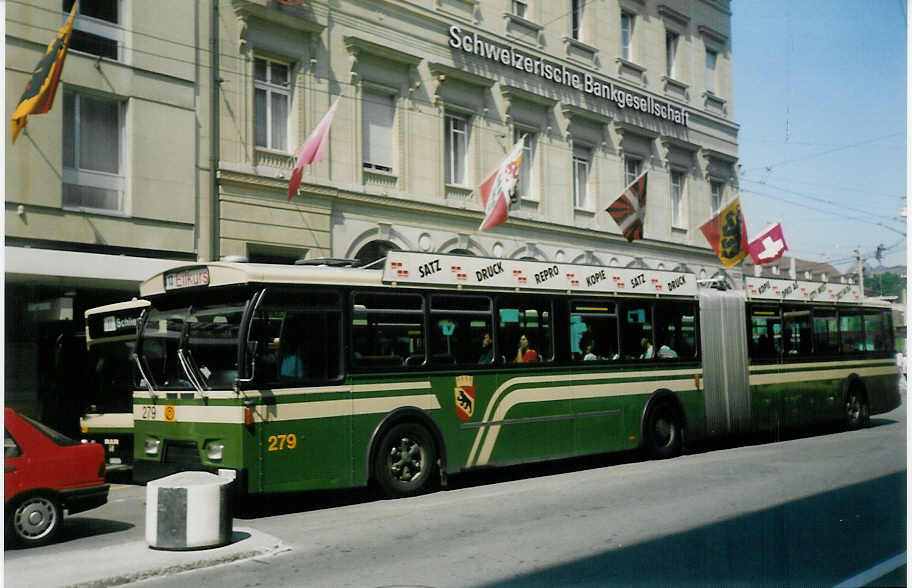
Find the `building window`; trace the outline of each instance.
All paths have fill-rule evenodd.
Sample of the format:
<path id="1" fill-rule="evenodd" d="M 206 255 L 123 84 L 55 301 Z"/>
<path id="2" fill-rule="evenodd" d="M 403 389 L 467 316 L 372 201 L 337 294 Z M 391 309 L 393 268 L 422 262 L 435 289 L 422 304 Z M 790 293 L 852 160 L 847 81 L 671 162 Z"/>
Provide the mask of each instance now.
<path id="1" fill-rule="evenodd" d="M 582 41 L 582 31 L 583 13 L 586 1 L 587 0 L 570 0 L 570 13 L 571 19 L 570 26 L 570 32 L 571 38 L 578 41 Z"/>
<path id="2" fill-rule="evenodd" d="M 445 117 L 445 155 L 446 159 L 445 182 L 452 185 L 466 185 L 467 181 L 466 172 L 466 160 L 468 140 L 468 120 L 464 117 L 447 113 Z"/>
<path id="3" fill-rule="evenodd" d="M 574 147 L 573 152 L 573 184 L 574 206 L 579 209 L 590 209 L 588 193 L 589 174 L 591 163 L 591 150 L 580 147 Z"/>
<path id="4" fill-rule="evenodd" d="M 394 97 L 390 95 L 371 92 L 365 92 L 363 99 L 363 168 L 392 173 L 393 165 L 393 127 L 395 110 Z"/>
<path id="5" fill-rule="evenodd" d="M 78 10 L 79 16 L 74 23 L 74 28 L 69 47 L 70 49 L 116 60 L 119 59 L 119 48 L 123 43 L 123 29 L 119 26 L 122 13 L 120 4 L 121 0 L 80 0 Z M 75 0 L 63 0 L 63 12 L 70 13 Z"/>
<path id="6" fill-rule="evenodd" d="M 670 31 L 666 31 L 666 76 L 673 79 L 675 78 L 675 66 L 678 41 L 679 37 L 677 34 Z"/>
<path id="7" fill-rule="evenodd" d="M 626 60 L 632 61 L 633 57 L 632 46 L 632 41 L 634 30 L 634 15 L 626 12 L 621 12 L 621 57 Z"/>
<path id="8" fill-rule="evenodd" d="M 670 175 L 671 185 L 670 195 L 671 215 L 671 219 L 672 227 L 679 228 L 684 228 L 683 217 L 683 199 L 685 183 L 685 173 L 673 170 Z"/>
<path id="9" fill-rule="evenodd" d="M 716 74 L 717 52 L 707 48 L 706 53 L 705 86 L 707 91 L 714 93 L 716 89 L 715 86 Z"/>
<path id="10" fill-rule="evenodd" d="M 254 114 L 255 136 L 255 146 L 281 151 L 288 151 L 288 121 L 290 86 L 289 81 L 289 65 L 263 58 L 254 58 L 254 68 L 255 110 Z"/>
<path id="11" fill-rule="evenodd" d="M 711 212 L 713 216 L 717 215 L 720 211 L 724 193 L 724 183 L 717 181 L 710 181 L 711 191 Z"/>
<path id="12" fill-rule="evenodd" d="M 121 148 L 123 129 L 123 106 L 120 101 L 71 92 L 64 92 L 63 165 L 63 207 L 83 208 L 119 212 L 123 211 L 124 180 L 121 167 Z"/>
<path id="13" fill-rule="evenodd" d="M 526 0 L 512 0 L 511 5 L 511 10 L 513 15 L 523 18 L 526 18 L 527 13 L 528 9 L 528 4 Z"/>
<path id="14" fill-rule="evenodd" d="M 522 157 L 516 190 L 519 195 L 523 198 L 530 199 L 537 199 L 532 179 L 532 172 L 535 160 L 536 134 L 518 129 L 514 131 L 514 143 L 520 139 L 525 134 L 525 139 L 523 145 Z"/>
<path id="15" fill-rule="evenodd" d="M 640 175 L 642 168 L 642 160 L 637 158 L 627 157 L 625 160 L 625 188 L 631 185 Z"/>

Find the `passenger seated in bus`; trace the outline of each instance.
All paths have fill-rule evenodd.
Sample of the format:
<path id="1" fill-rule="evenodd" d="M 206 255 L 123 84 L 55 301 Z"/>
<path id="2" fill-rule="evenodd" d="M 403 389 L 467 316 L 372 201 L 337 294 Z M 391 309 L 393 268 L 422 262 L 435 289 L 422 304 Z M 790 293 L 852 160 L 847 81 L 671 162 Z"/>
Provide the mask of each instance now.
<path id="1" fill-rule="evenodd" d="M 282 347 L 282 360 L 279 371 L 280 379 L 285 380 L 301 380 L 304 375 L 304 369 L 302 359 L 302 351 L 300 343 L 290 339 L 287 335 Z"/>
<path id="2" fill-rule="evenodd" d="M 492 339 L 489 333 L 484 333 L 481 345 L 481 353 L 478 362 L 480 364 L 490 364 L 493 360 L 493 350 Z"/>
<path id="3" fill-rule="evenodd" d="M 516 363 L 534 362 L 538 360 L 537 352 L 532 348 L 530 342 L 524 333 L 520 338 L 519 343 L 519 347 L 516 355 L 514 361 Z"/>
<path id="4" fill-rule="evenodd" d="M 660 359 L 674 359 L 678 358 L 678 354 L 667 344 L 663 344 L 659 349 L 657 354 Z"/>
<path id="5" fill-rule="evenodd" d="M 583 357 L 583 361 L 595 361 L 600 358 L 595 354 L 595 343 L 596 342 L 592 341 L 587 344 L 585 349 L 586 353 Z"/>
<path id="6" fill-rule="evenodd" d="M 646 337 L 641 339 L 641 348 L 643 351 L 639 358 L 642 359 L 650 359 L 654 358 L 654 348 L 652 344 Z"/>

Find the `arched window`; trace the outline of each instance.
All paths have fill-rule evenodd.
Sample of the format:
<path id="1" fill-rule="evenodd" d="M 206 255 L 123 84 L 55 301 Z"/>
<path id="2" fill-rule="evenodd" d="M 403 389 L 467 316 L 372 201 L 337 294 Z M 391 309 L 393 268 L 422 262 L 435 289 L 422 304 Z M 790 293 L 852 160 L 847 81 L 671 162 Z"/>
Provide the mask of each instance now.
<path id="1" fill-rule="evenodd" d="M 359 249 L 355 257 L 363 266 L 385 257 L 389 251 L 401 249 L 392 242 L 378 240 L 369 242 Z"/>

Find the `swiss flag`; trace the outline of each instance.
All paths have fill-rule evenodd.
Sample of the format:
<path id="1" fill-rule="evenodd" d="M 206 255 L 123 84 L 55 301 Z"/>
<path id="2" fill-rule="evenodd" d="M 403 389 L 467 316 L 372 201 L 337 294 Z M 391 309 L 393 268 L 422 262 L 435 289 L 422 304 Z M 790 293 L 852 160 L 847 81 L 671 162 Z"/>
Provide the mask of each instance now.
<path id="1" fill-rule="evenodd" d="M 479 228 L 480 231 L 486 230 L 503 223 L 507 220 L 510 195 L 516 185 L 522 158 L 525 135 L 523 135 L 513 146 L 507 156 L 479 187 L 483 207 L 485 212 L 485 216 Z"/>
<path id="2" fill-rule="evenodd" d="M 756 265 L 767 264 L 779 260 L 788 248 L 782 231 L 781 222 L 778 222 L 768 227 L 748 243 L 748 251 L 753 261 Z"/>

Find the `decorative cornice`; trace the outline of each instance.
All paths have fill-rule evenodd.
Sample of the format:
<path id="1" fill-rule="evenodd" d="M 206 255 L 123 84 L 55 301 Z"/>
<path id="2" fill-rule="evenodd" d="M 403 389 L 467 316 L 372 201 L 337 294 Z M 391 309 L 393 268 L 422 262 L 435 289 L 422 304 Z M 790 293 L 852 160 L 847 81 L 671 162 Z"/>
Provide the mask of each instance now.
<path id="1" fill-rule="evenodd" d="M 552 107 L 557 103 L 556 99 L 545 96 L 514 86 L 503 83 L 500 86 L 504 98 L 511 102 L 516 101 L 521 101 L 541 106 L 544 108 L 548 108 Z"/>
<path id="2" fill-rule="evenodd" d="M 348 51 L 353 57 L 357 58 L 360 53 L 375 55 L 396 62 L 412 66 L 417 66 L 422 60 L 422 58 L 363 38 L 352 36 L 344 36 L 343 40 Z"/>
<path id="3" fill-rule="evenodd" d="M 494 84 L 496 80 L 475 74 L 440 63 L 432 62 L 428 64 L 431 74 L 436 77 L 438 82 L 442 84 L 451 78 L 467 84 L 484 88 L 491 88 Z"/>
<path id="4" fill-rule="evenodd" d="M 265 4 L 248 0 L 231 0 L 233 9 L 237 17 L 245 21 L 258 20 L 271 25 L 275 25 L 312 35 L 320 35 L 327 26 L 306 18 L 296 15 L 294 11 L 283 8 L 277 4 L 272 8 Z"/>
<path id="5" fill-rule="evenodd" d="M 573 119 L 577 118 L 587 120 L 602 125 L 607 125 L 611 123 L 614 118 L 612 116 L 585 109 L 571 104 L 562 104 L 561 109 L 564 116 L 572 121 Z"/>
<path id="6" fill-rule="evenodd" d="M 727 44 L 728 40 L 728 36 L 716 30 L 704 25 L 700 25 L 698 28 L 698 32 L 703 36 L 710 39 L 722 44 Z"/>
<path id="7" fill-rule="evenodd" d="M 658 12 L 661 16 L 673 21 L 683 27 L 687 26 L 690 20 L 690 17 L 664 4 L 657 7 Z"/>

